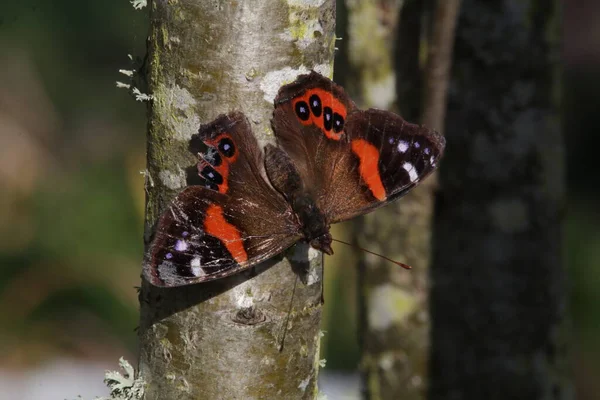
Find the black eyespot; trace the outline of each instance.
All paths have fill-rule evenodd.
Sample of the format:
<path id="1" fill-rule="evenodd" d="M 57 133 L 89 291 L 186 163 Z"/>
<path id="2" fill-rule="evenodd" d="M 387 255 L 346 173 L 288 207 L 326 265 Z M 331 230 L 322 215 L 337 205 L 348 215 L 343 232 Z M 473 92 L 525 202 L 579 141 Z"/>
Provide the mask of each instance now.
<path id="1" fill-rule="evenodd" d="M 234 156 L 236 149 L 235 151 L 235 146 L 232 140 L 228 138 L 224 138 L 219 141 L 219 142 L 218 146 L 219 150 L 225 157 L 230 158 Z"/>
<path id="2" fill-rule="evenodd" d="M 204 186 L 205 187 L 212 190 L 218 191 L 219 189 L 218 185 L 215 184 L 207 181 Z"/>
<path id="3" fill-rule="evenodd" d="M 298 101 L 295 105 L 295 111 L 298 117 L 303 121 L 307 121 L 310 117 L 310 113 L 307 102 L 302 101 Z"/>
<path id="4" fill-rule="evenodd" d="M 314 94 L 309 98 L 310 108 L 314 116 L 319 117 L 321 116 L 322 111 L 322 107 L 320 99 L 318 95 Z"/>
<path id="5" fill-rule="evenodd" d="M 342 131 L 344 126 L 344 121 L 343 117 L 339 114 L 338 113 L 334 113 L 333 116 L 333 128 L 334 132 L 338 133 Z"/>
<path id="6" fill-rule="evenodd" d="M 217 167 L 221 165 L 222 163 L 222 158 L 218 151 L 217 152 L 214 148 L 210 148 L 213 150 L 207 153 L 203 158 L 213 166 Z"/>
<path id="7" fill-rule="evenodd" d="M 324 116 L 323 114 L 324 122 L 324 126 L 327 131 L 331 130 L 333 125 L 333 112 L 331 108 L 329 107 L 325 107 L 324 110 Z"/>
<path id="8" fill-rule="evenodd" d="M 210 166 L 206 165 L 202 170 L 200 175 L 206 179 L 204 180 L 214 183 L 218 185 L 223 183 L 223 178 L 215 169 Z"/>

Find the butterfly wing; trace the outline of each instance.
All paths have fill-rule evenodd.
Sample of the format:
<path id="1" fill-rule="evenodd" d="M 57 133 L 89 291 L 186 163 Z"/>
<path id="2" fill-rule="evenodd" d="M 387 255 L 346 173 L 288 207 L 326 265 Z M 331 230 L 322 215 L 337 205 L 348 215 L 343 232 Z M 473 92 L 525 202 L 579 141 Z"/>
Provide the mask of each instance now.
<path id="1" fill-rule="evenodd" d="M 446 140 L 439 133 L 421 126 L 407 122 L 399 116 L 390 112 L 376 109 L 355 112 L 348 117 L 346 128 L 347 138 L 354 163 L 353 173 L 358 175 L 360 183 L 355 189 L 354 196 L 363 195 L 363 202 L 358 206 L 345 202 L 334 194 L 326 203 L 331 205 L 326 212 L 331 216 L 332 222 L 342 221 L 363 214 L 399 198 L 405 194 L 434 171 L 443 155 Z"/>
<path id="2" fill-rule="evenodd" d="M 445 143 L 444 138 L 434 131 L 408 123 L 398 116 L 390 112 L 372 109 L 361 111 L 352 102 L 341 87 L 315 72 L 301 76 L 293 83 L 282 87 L 275 101 L 273 125 L 279 144 L 290 156 L 299 169 L 308 188 L 312 190 L 318 205 L 331 222 L 339 222 L 367 212 L 400 197 L 433 171 L 442 155 Z"/>
<path id="3" fill-rule="evenodd" d="M 211 123 L 200 128 L 199 133 L 192 138 L 190 147 L 199 153 L 198 169 L 202 185 L 188 187 L 177 196 L 159 220 L 154 238 L 145 260 L 144 275 L 152 283 L 158 286 L 178 286 L 221 278 L 241 271 L 274 256 L 294 244 L 299 238 L 298 227 L 291 210 L 281 195 L 268 184 L 264 177 L 263 155 L 245 117 L 240 112 L 221 116 Z"/>

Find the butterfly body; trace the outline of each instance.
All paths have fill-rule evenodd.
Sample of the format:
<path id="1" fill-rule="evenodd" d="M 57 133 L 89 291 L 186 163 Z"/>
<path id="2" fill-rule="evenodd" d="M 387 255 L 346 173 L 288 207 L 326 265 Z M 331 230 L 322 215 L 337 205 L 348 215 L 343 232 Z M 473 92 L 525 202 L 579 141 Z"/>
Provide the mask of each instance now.
<path id="1" fill-rule="evenodd" d="M 331 247 L 332 238 L 329 230 L 330 224 L 326 216 L 319 208 L 311 193 L 307 189 L 296 167 L 290 157 L 280 148 L 268 144 L 265 149 L 266 158 L 265 163 L 266 172 L 273 187 L 286 199 L 297 219 L 300 231 L 303 235 L 303 239 L 307 242 L 314 248 L 322 251 L 329 255 L 333 254 Z"/>
<path id="2" fill-rule="evenodd" d="M 261 150 L 244 115 L 238 112 L 222 115 L 209 124 L 202 126 L 190 143 L 190 148 L 198 157 L 197 169 L 201 185 L 190 186 L 178 195 L 159 220 L 155 236 L 144 264 L 144 276 L 157 286 L 178 286 L 221 278 L 253 266 L 280 253 L 302 239 L 318 250 L 332 255 L 330 225 L 368 212 L 402 196 L 434 170 L 443 152 L 445 140 L 434 131 L 408 123 L 398 116 L 381 110 L 359 110 L 338 85 L 314 72 L 282 87 L 276 99 L 272 123 L 278 145 L 269 144 Z"/>

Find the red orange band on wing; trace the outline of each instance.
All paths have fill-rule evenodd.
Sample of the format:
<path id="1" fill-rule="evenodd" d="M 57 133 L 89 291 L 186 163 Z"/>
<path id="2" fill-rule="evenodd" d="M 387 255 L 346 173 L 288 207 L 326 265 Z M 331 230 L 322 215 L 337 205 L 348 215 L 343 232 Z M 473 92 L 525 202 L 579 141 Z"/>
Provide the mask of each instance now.
<path id="1" fill-rule="evenodd" d="M 309 98 L 315 94 L 321 99 L 321 108 L 323 111 L 325 107 L 330 107 L 333 113 L 338 113 L 345 121 L 347 114 L 347 110 L 344 104 L 334 97 L 333 93 L 319 88 L 315 88 L 306 91 L 302 96 L 297 97 L 292 100 L 292 108 L 295 108 L 297 102 L 302 101 L 306 102 L 306 104 L 310 104 Z M 341 139 L 343 132 L 334 132 L 332 128 L 329 131 L 325 129 L 322 111 L 320 118 L 315 116 L 311 113 L 309 119 L 305 121 L 299 120 L 303 125 L 316 125 L 323 133 L 328 138 L 337 141 Z"/>
<path id="2" fill-rule="evenodd" d="M 382 183 L 378 167 L 379 159 L 379 152 L 375 146 L 363 139 L 356 139 L 351 142 L 352 150 L 359 159 L 359 174 L 370 190 L 375 198 L 381 201 L 386 200 L 386 194 L 385 189 Z"/>
<path id="3" fill-rule="evenodd" d="M 225 220 L 222 207 L 212 204 L 206 209 L 206 217 L 204 223 L 204 229 L 206 233 L 220 240 L 225 246 L 235 261 L 239 264 L 247 261 L 248 257 L 243 245 L 243 242 L 239 231 L 236 227 Z"/>

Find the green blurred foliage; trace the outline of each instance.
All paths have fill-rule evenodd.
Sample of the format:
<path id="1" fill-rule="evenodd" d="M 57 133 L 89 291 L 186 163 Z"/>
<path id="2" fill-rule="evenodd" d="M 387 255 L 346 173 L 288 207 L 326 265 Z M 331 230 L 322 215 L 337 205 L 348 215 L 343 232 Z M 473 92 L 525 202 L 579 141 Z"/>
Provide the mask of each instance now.
<path id="1" fill-rule="evenodd" d="M 128 1 L 86 2 L 50 1 L 3 2 L 0 7 L 0 121 L 2 136 L 0 158 L 13 152 L 22 152 L 0 166 L 0 298 L 0 362 L 26 366 L 50 357 L 117 357 L 136 348 L 135 328 L 138 322 L 136 285 L 138 285 L 143 246 L 143 175 L 145 152 L 145 105 L 135 102 L 124 89 L 116 89 L 116 81 L 129 81 L 118 69 L 134 69 L 128 55 L 144 56 L 147 31 L 147 11 L 135 11 Z"/>

